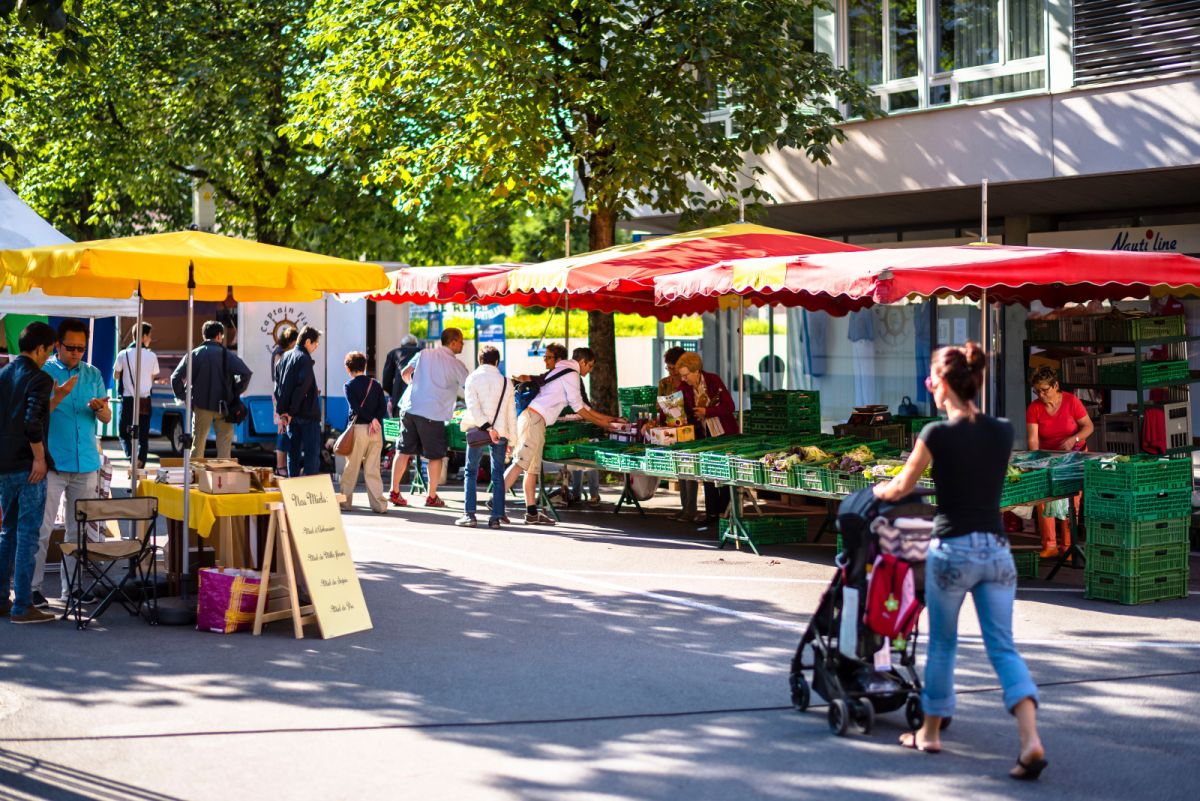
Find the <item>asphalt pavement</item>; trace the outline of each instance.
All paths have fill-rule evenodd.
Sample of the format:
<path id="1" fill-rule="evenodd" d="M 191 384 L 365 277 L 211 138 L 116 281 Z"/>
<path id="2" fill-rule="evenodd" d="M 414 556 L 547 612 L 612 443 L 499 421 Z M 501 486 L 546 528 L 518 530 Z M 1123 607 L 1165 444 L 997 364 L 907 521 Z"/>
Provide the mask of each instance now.
<path id="1" fill-rule="evenodd" d="M 149 626 L 116 610 L 86 633 L 65 624 L 0 627 L 0 799 L 223 799 L 254 796 L 300 799 L 532 799 L 536 801 L 933 798 L 1184 799 L 1200 799 L 1200 586 L 1194 580 L 1190 598 L 1134 608 L 1083 600 L 1077 571 L 1052 582 L 1022 582 L 1015 613 L 1015 635 L 1042 691 L 1041 724 L 1050 767 L 1036 786 L 1007 779 L 1017 749 L 1014 723 L 1005 711 L 968 601 L 963 613 L 958 675 L 959 705 L 939 756 L 898 748 L 903 713 L 881 714 L 873 734 L 833 737 L 820 702 L 803 715 L 790 708 L 786 676 L 795 644 L 831 573 L 833 548 L 827 544 L 768 547 L 762 556 L 715 547 L 713 534 L 667 520 L 670 500 L 657 500 L 647 517 L 601 509 L 568 513 L 558 528 L 456 529 L 460 494 L 451 487 L 449 510 L 348 514 L 345 525 L 375 628 L 337 640 L 293 639 L 286 624 L 273 624 L 261 638 Z"/>

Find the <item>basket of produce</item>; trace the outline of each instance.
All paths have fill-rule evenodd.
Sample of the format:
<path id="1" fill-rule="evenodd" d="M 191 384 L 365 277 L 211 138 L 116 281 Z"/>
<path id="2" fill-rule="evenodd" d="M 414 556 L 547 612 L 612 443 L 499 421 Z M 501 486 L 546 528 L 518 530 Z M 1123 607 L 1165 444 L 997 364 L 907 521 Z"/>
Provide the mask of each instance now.
<path id="1" fill-rule="evenodd" d="M 829 492 L 842 495 L 847 495 L 870 485 L 871 481 L 865 474 L 866 467 L 874 461 L 876 457 L 874 452 L 865 445 L 858 445 L 842 454 L 829 468 L 830 479 Z"/>
<path id="2" fill-rule="evenodd" d="M 1188 458 L 1165 458 L 1152 456 L 1128 455 L 1089 461 L 1084 468 L 1083 478 L 1088 489 L 1109 490 L 1120 492 L 1153 488 L 1163 489 L 1192 485 L 1192 459 Z"/>
<path id="3" fill-rule="evenodd" d="M 1010 464 L 1007 470 L 1007 476 L 1001 495 L 1000 504 L 1001 508 L 1027 504 L 1050 496 L 1050 472 L 1046 469 L 1030 469 L 1026 470 L 1017 465 Z"/>
<path id="4" fill-rule="evenodd" d="M 741 484 L 746 484 L 756 486 L 762 486 L 766 484 L 766 479 L 765 475 L 766 469 L 765 465 L 759 458 L 739 456 L 730 459 L 733 476 L 733 480 Z"/>
<path id="5" fill-rule="evenodd" d="M 766 454 L 760 459 L 764 466 L 765 484 L 768 486 L 806 490 L 828 494 L 829 471 L 825 467 L 835 460 L 833 454 L 816 445 L 797 445 L 790 448 Z"/>

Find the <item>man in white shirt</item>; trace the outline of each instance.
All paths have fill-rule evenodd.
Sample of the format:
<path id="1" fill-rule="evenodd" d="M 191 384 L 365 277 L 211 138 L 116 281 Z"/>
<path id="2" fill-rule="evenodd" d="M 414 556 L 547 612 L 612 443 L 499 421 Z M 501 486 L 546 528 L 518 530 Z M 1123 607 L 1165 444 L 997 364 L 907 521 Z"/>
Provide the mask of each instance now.
<path id="1" fill-rule="evenodd" d="M 131 335 L 131 343 L 117 355 L 114 367 L 114 378 L 119 384 L 121 395 L 119 426 L 119 435 L 126 457 L 132 458 L 132 443 L 135 411 L 137 410 L 138 468 L 144 468 L 147 459 L 150 421 L 150 405 L 151 391 L 160 369 L 156 354 L 149 349 L 152 341 L 152 325 L 144 321 L 141 325 L 142 349 L 140 367 L 140 384 L 135 388 L 137 367 L 136 334 L 136 323 Z"/>
<path id="2" fill-rule="evenodd" d="M 457 359 L 464 346 L 462 331 L 448 327 L 442 334 L 440 347 L 425 350 L 413 357 L 401 375 L 408 384 L 398 408 L 401 418 L 401 433 L 393 469 L 390 499 L 395 506 L 408 506 L 407 500 L 399 493 L 399 485 L 411 458 L 424 456 L 428 462 L 428 494 L 425 501 L 425 507 L 438 508 L 445 507 L 445 503 L 437 494 L 442 472 L 442 462 L 448 450 L 444 424 L 452 418 L 455 404 L 470 370 Z"/>
<path id="3" fill-rule="evenodd" d="M 568 406 L 585 419 L 597 425 L 607 428 L 620 419 L 596 412 L 582 400 L 581 379 L 590 373 L 595 363 L 595 356 L 589 348 L 578 348 L 574 354 L 579 360 L 567 359 L 559 360 L 551 371 L 541 379 L 542 385 L 537 395 L 517 418 L 516 445 L 513 452 L 513 462 L 505 476 L 505 491 L 513 485 L 521 471 L 525 472 L 524 491 L 527 511 L 525 522 L 532 525 L 555 525 L 554 520 L 540 511 L 537 504 L 537 483 L 540 474 L 547 426 L 554 424 L 564 409 Z"/>
<path id="4" fill-rule="evenodd" d="M 505 491 L 504 464 L 509 445 L 514 440 L 516 432 L 516 418 L 514 397 L 507 380 L 499 370 L 500 354 L 497 348 L 489 345 L 482 348 L 479 357 L 480 365 L 466 380 L 464 395 L 466 409 L 461 424 L 463 431 L 478 428 L 489 433 L 491 440 L 489 444 L 468 447 L 465 474 L 464 499 L 464 515 L 455 522 L 458 526 L 473 527 L 477 525 L 475 516 L 477 501 L 478 471 L 484 452 L 490 453 L 490 463 L 492 500 L 488 528 L 499 528 L 502 522 L 508 522 L 504 512 Z"/>

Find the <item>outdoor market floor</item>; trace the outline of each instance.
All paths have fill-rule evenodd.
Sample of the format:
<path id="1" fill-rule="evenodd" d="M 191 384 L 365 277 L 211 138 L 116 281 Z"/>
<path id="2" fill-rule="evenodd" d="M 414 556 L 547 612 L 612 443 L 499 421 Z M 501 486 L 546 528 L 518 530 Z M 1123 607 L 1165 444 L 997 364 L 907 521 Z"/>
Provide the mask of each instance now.
<path id="1" fill-rule="evenodd" d="M 714 547 L 711 537 L 667 520 L 668 498 L 647 518 L 601 511 L 572 512 L 558 528 L 456 529 L 460 490 L 445 491 L 450 510 L 349 514 L 346 525 L 375 629 L 336 640 L 292 639 L 287 626 L 274 623 L 263 637 L 206 634 L 183 628 L 149 627 L 115 610 L 83 634 L 66 624 L 0 627 L 0 799 L 396 798 L 493 800 L 916 798 L 1194 799 L 1200 796 L 1200 585 L 1184 600 L 1130 608 L 1083 600 L 1075 570 L 1054 583 L 1022 582 L 1015 614 L 1016 637 L 1042 690 L 1041 723 L 1051 765 L 1039 786 L 1018 784 L 1005 777 L 1016 753 L 1015 725 L 1003 709 L 969 603 L 964 611 L 959 666 L 960 705 L 939 757 L 901 749 L 902 713 L 882 714 L 872 736 L 832 737 L 821 705 L 802 715 L 790 709 L 786 676 L 794 646 L 830 575 L 832 546 L 771 546 L 762 556 Z"/>

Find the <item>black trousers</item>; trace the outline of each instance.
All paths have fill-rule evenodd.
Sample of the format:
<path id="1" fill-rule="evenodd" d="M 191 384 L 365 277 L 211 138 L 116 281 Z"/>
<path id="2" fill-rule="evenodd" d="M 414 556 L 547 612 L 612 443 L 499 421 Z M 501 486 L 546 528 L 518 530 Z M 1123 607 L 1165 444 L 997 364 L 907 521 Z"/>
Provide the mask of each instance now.
<path id="1" fill-rule="evenodd" d="M 704 482 L 704 495 L 705 513 L 707 517 L 719 516 L 725 513 L 731 498 L 731 488 L 725 485 L 719 486 L 711 482 Z"/>
<path id="2" fill-rule="evenodd" d="M 132 457 L 132 430 L 135 410 L 139 407 L 132 397 L 122 397 L 119 421 L 119 435 L 126 457 Z M 140 466 L 145 466 L 148 451 L 150 419 L 148 414 L 139 418 L 138 450 Z"/>

